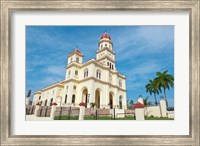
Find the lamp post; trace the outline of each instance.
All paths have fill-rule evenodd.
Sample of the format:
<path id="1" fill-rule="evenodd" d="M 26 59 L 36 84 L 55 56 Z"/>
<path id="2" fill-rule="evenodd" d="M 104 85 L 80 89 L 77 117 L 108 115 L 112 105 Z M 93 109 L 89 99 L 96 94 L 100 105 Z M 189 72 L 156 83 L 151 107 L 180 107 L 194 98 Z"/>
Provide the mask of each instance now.
<path id="1" fill-rule="evenodd" d="M 89 103 L 89 100 L 90 94 L 87 94 L 86 107 L 86 109 Z"/>
<path id="2" fill-rule="evenodd" d="M 89 102 L 89 100 L 90 94 L 87 94 L 88 99 L 87 97 L 88 102 L 87 100 L 88 104 Z"/>

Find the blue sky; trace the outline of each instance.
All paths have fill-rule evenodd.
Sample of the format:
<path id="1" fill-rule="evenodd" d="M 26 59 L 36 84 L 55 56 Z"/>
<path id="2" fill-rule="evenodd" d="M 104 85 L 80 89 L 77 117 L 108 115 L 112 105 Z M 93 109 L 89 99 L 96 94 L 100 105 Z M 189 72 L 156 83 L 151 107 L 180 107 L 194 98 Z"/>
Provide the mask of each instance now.
<path id="1" fill-rule="evenodd" d="M 168 70 L 170 74 L 174 75 L 174 26 L 26 26 L 26 90 L 31 89 L 32 91 L 32 98 L 34 92 L 54 83 L 65 79 L 65 68 L 67 61 L 67 55 L 74 50 L 76 46 L 84 55 L 84 62 L 93 58 L 96 58 L 96 51 L 98 48 L 98 42 L 101 35 L 106 31 L 111 36 L 113 44 L 113 49 L 116 54 L 116 67 L 120 73 L 124 74 L 127 78 L 127 98 L 136 102 L 140 94 L 144 97 L 149 96 L 149 101 L 154 101 L 154 97 L 146 93 L 145 85 L 152 79 L 156 76 L 156 72 L 161 71 Z M 167 93 L 169 106 L 174 106 L 174 89 L 171 88 Z M 156 97 L 160 99 L 161 94 Z"/>

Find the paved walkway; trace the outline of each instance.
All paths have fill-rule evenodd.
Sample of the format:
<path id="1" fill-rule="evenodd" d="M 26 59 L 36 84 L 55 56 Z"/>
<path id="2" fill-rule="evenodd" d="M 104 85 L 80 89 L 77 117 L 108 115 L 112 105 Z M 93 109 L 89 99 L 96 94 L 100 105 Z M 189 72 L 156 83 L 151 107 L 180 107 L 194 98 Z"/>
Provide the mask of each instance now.
<path id="1" fill-rule="evenodd" d="M 26 115 L 26 121 L 49 121 L 54 120 L 49 117 L 37 117 L 34 115 Z"/>

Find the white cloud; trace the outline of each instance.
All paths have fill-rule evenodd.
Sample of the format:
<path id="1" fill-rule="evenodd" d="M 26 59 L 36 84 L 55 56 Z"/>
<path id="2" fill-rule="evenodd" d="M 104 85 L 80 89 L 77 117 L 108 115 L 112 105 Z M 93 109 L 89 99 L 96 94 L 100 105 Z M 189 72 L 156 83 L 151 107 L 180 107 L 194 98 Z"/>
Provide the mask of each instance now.
<path id="1" fill-rule="evenodd" d="M 173 31 L 172 27 L 160 26 L 141 26 L 141 27 L 125 29 L 119 33 L 116 33 L 114 39 L 115 43 L 116 51 L 117 54 L 124 54 L 118 56 L 118 60 L 122 60 L 126 58 L 130 58 L 139 55 L 146 54 L 152 54 L 167 51 L 167 49 L 172 49 L 169 47 L 173 47 L 174 36 L 173 35 Z"/>
<path id="2" fill-rule="evenodd" d="M 65 68 L 62 64 L 61 66 L 49 66 L 45 69 L 43 70 L 49 73 L 60 77 L 64 77 L 65 73 Z"/>
<path id="3" fill-rule="evenodd" d="M 40 81 L 41 86 L 43 86 L 43 88 L 44 88 L 50 85 L 58 82 L 62 80 L 62 78 L 53 76 L 49 76 L 44 78 Z"/>

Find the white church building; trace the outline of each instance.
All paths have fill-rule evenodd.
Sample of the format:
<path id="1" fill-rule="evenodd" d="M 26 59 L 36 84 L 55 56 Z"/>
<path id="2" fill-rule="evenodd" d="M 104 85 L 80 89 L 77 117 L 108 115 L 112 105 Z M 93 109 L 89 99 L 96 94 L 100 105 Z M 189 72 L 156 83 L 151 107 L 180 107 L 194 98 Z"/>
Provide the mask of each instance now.
<path id="1" fill-rule="evenodd" d="M 64 80 L 60 81 L 34 93 L 33 105 L 40 104 L 43 106 L 51 106 L 52 102 L 56 102 L 58 106 L 62 106 L 64 107 L 68 106 L 75 107 L 79 107 L 79 103 L 83 102 L 86 103 L 86 107 L 89 108 L 91 103 L 95 103 L 96 108 L 120 108 L 125 109 L 127 108 L 126 89 L 126 77 L 117 71 L 115 64 L 115 53 L 113 49 L 113 44 L 109 35 L 105 32 L 100 38 L 98 45 L 98 49 L 96 52 L 96 59 L 92 59 L 86 62 L 83 62 L 83 54 L 76 48 L 73 52 L 68 55 L 68 62 L 66 68 L 66 75 Z"/>

